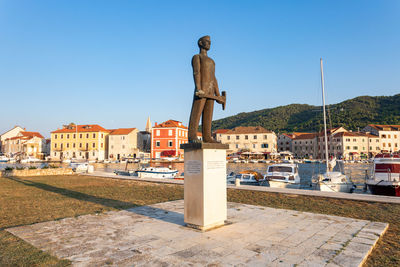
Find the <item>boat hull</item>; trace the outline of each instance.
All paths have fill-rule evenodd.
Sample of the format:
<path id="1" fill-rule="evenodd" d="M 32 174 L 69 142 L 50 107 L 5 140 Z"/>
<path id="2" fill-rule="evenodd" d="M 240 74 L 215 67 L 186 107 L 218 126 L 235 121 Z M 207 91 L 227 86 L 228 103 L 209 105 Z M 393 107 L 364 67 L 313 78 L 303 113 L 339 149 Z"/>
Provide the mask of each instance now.
<path id="1" fill-rule="evenodd" d="M 138 177 L 141 178 L 168 178 L 172 179 L 176 177 L 178 173 L 178 171 L 174 172 L 155 172 L 137 171 Z"/>
<path id="2" fill-rule="evenodd" d="M 400 197 L 400 186 L 394 185 L 379 185 L 367 184 L 369 189 L 372 194 L 376 195 L 395 196 Z"/>
<path id="3" fill-rule="evenodd" d="M 325 192 L 340 192 L 349 193 L 353 191 L 354 189 L 354 185 L 352 184 L 334 184 L 336 183 L 330 184 L 322 182 L 320 182 L 316 184 L 316 190 L 317 190 Z"/>
<path id="4" fill-rule="evenodd" d="M 269 183 L 269 187 L 274 188 L 285 188 L 296 189 L 300 189 L 300 183 L 291 183 L 280 181 L 269 181 L 266 183 L 267 187 Z"/>
<path id="5" fill-rule="evenodd" d="M 255 181 L 242 181 L 241 179 L 240 184 L 241 185 L 247 185 L 258 186 L 260 185 L 259 182 Z M 231 180 L 227 180 L 228 184 L 235 184 L 236 180 L 234 179 L 229 179 Z"/>

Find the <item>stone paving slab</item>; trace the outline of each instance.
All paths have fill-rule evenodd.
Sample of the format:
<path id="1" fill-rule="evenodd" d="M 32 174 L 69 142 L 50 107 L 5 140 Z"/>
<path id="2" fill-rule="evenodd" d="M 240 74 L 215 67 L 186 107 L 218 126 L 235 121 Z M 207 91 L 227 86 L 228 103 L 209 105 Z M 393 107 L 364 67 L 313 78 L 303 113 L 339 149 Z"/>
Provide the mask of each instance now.
<path id="1" fill-rule="evenodd" d="M 71 260 L 74 266 L 207 266 L 244 266 L 361 266 L 381 235 L 386 231 L 388 224 L 348 218 L 233 203 L 228 203 L 228 225 L 206 232 L 197 231 L 184 226 L 183 209 L 183 200 L 179 200 L 134 208 L 128 210 L 107 212 L 102 214 L 86 215 L 7 229 L 11 233 L 21 238 L 37 247 L 58 257 Z"/>

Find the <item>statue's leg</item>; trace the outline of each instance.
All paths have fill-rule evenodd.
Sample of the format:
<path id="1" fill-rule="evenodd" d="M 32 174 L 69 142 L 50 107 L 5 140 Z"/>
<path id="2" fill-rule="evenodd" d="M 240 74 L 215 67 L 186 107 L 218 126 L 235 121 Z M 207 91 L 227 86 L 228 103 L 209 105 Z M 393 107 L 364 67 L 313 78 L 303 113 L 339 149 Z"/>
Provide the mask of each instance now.
<path id="1" fill-rule="evenodd" d="M 197 141 L 197 133 L 199 125 L 200 119 L 206 100 L 205 98 L 197 99 L 199 98 L 193 100 L 192 108 L 190 116 L 188 132 L 188 138 L 189 142 Z"/>
<path id="2" fill-rule="evenodd" d="M 214 142 L 214 138 L 213 140 L 211 133 L 212 119 L 213 112 L 214 100 L 208 98 L 205 104 L 202 119 L 202 129 L 203 141 L 209 143 Z"/>

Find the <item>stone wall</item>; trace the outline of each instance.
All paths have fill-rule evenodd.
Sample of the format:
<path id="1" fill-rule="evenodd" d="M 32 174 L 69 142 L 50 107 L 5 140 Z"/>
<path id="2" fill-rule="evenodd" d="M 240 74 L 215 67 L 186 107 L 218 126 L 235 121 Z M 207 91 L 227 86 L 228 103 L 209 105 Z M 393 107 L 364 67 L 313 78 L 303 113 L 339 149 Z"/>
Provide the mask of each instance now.
<path id="1" fill-rule="evenodd" d="M 73 173 L 72 169 L 66 168 L 50 168 L 46 169 L 32 169 L 16 170 L 6 171 L 4 170 L 0 172 L 0 177 L 15 177 L 34 176 L 40 176 L 65 175 L 69 175 L 73 174 Z"/>

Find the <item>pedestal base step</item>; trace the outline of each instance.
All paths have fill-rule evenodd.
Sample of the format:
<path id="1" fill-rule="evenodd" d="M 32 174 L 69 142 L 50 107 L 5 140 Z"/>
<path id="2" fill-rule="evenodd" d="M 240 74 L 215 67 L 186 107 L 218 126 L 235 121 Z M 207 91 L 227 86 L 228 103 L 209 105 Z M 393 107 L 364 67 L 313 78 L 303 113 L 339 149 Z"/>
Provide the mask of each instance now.
<path id="1" fill-rule="evenodd" d="M 219 222 L 211 224 L 204 226 L 198 225 L 187 223 L 186 224 L 187 227 L 202 231 L 203 232 L 212 230 L 218 228 L 222 227 L 222 226 L 230 224 L 230 223 L 226 221 L 222 221 L 220 222 Z"/>

